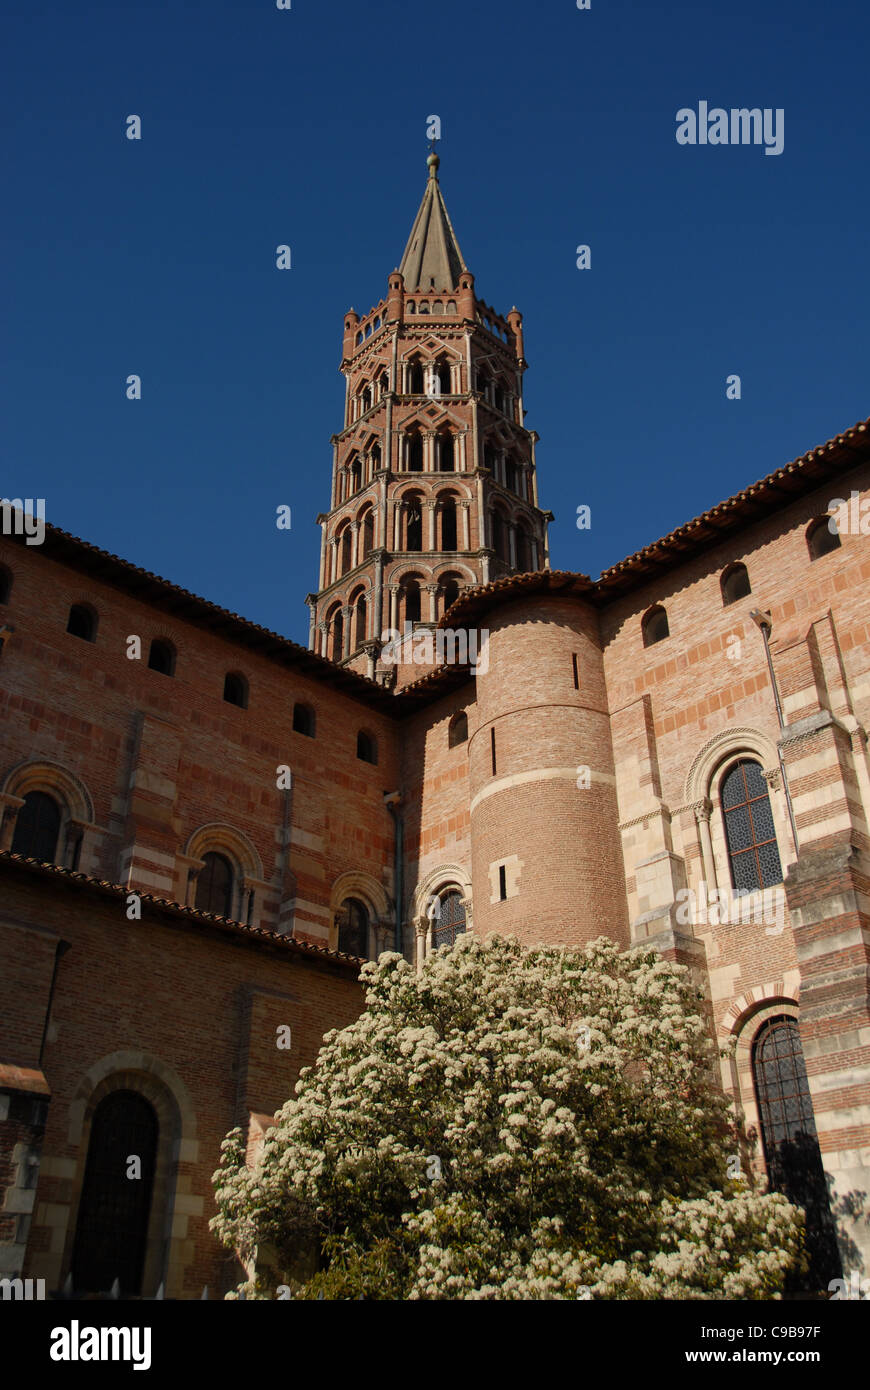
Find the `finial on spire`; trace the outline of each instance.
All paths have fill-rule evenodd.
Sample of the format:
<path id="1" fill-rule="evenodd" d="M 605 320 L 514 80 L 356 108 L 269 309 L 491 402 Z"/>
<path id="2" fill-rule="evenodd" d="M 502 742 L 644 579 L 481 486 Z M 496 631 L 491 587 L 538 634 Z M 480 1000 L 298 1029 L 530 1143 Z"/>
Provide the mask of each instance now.
<path id="1" fill-rule="evenodd" d="M 437 172 L 440 165 L 440 158 L 435 150 L 435 143 L 433 139 L 431 145 L 430 152 L 427 158 L 427 164 L 429 171 L 429 177 L 437 179 Z"/>

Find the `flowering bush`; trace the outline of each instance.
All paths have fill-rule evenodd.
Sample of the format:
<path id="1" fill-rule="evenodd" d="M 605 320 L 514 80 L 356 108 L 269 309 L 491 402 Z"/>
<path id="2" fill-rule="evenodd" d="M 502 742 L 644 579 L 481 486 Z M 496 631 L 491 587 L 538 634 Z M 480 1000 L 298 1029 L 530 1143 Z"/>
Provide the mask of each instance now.
<path id="1" fill-rule="evenodd" d="M 778 1296 L 789 1270 L 802 1261 L 802 1213 L 777 1194 L 765 1194 L 726 1176 L 726 1159 L 736 1142 L 727 1102 L 715 1086 L 719 1068 L 685 970 L 644 949 L 624 953 L 604 937 L 581 949 L 524 949 L 514 940 L 465 938 L 430 958 L 419 975 L 400 955 L 388 954 L 363 968 L 368 1008 L 353 1025 L 326 1035 L 316 1066 L 302 1070 L 294 1098 L 281 1109 L 253 1168 L 245 1167 L 242 1131 L 229 1135 L 215 1180 L 218 1210 L 211 1227 L 246 1261 L 258 1260 L 259 1276 L 243 1287 L 247 1297 L 274 1297 L 277 1283 L 287 1282 L 296 1297 L 438 1299 L 665 1298 L 769 1298 Z M 289 1278 L 304 1252 L 314 1252 L 319 1271 L 303 1281 Z"/>

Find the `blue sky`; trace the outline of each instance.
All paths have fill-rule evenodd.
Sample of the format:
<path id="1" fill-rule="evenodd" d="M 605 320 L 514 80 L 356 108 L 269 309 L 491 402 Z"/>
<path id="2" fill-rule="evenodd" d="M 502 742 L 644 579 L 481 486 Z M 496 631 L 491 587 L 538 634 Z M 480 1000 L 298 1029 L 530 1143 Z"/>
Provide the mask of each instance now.
<path id="1" fill-rule="evenodd" d="M 730 4 L 593 2 L 588 12 L 571 0 L 408 3 L 293 0 L 290 12 L 264 0 L 119 4 L 11 1 L 3 31 L 8 70 L 3 84 L 6 304 L 1 493 L 46 498 L 47 520 L 296 640 L 307 641 L 306 593 L 316 586 L 320 512 L 329 504 L 330 435 L 342 426 L 341 334 L 345 309 L 365 312 L 383 296 L 426 185 L 426 116 L 441 116 L 441 187 L 479 294 L 503 313 L 515 303 L 525 314 L 527 427 L 537 429 L 540 502 L 554 511 L 552 565 L 593 575 L 868 414 L 868 66 L 870 11 L 864 0 L 738 0 Z M 675 141 L 677 110 L 709 105 L 783 108 L 785 142 L 779 157 L 755 146 L 685 147 Z M 293 270 L 275 269 L 277 244 L 292 246 Z M 125 399 L 128 374 L 142 376 L 143 400 Z M 273 525 L 278 504 L 293 508 L 290 533 Z M 578 504 L 592 506 L 592 531 L 575 529 Z M 127 115 L 142 117 L 142 141 L 125 139 Z M 728 374 L 741 375 L 742 400 L 725 399 Z M 591 245 L 591 270 L 576 269 L 577 244 Z"/>

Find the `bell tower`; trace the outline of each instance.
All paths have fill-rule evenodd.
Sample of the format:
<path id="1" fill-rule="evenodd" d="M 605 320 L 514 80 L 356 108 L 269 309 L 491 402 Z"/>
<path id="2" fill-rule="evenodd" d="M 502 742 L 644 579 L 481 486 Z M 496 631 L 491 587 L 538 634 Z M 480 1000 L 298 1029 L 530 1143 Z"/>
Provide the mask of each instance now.
<path id="1" fill-rule="evenodd" d="M 399 267 L 389 276 L 387 295 L 362 318 L 351 308 L 345 316 L 341 370 L 347 383 L 343 429 L 332 437 L 333 461 L 330 508 L 318 517 L 322 532 L 319 586 L 307 599 L 311 613 L 309 648 L 371 677 L 387 632 L 438 623 L 464 586 L 485 584 L 511 573 L 549 569 L 547 525 L 553 514 L 539 509 L 534 453 L 537 434 L 524 429 L 522 384 L 525 367 L 522 316 L 515 307 L 504 317 L 477 296 L 438 183 L 439 155 L 429 153 L 427 185 Z"/>

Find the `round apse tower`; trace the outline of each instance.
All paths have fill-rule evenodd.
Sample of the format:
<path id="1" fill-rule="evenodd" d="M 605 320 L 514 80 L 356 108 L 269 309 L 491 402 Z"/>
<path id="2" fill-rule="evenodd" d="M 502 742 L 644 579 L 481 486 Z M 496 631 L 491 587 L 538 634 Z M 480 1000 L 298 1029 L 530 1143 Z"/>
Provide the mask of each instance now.
<path id="1" fill-rule="evenodd" d="M 549 573 L 536 594 L 510 584 L 511 593 L 491 594 L 474 616 L 476 626 L 489 634 L 477 675 L 477 700 L 469 742 L 470 819 L 475 933 L 514 935 L 527 944 L 581 944 L 604 934 L 627 947 L 629 930 L 608 710 L 596 611 L 582 598 L 583 577 Z"/>

